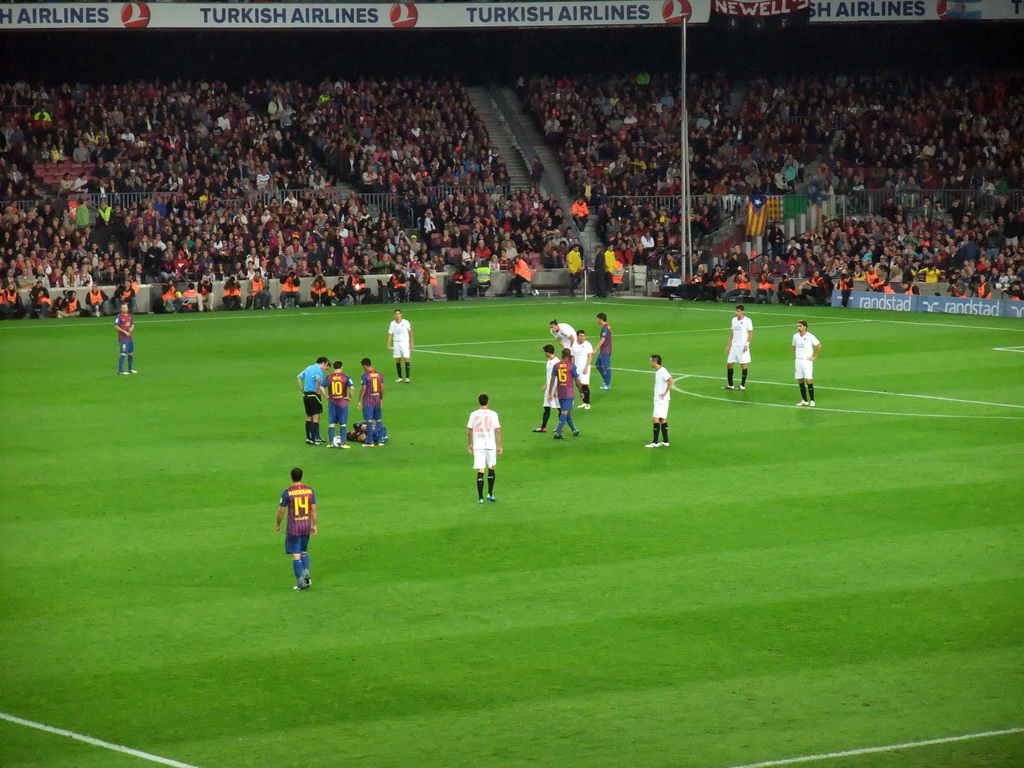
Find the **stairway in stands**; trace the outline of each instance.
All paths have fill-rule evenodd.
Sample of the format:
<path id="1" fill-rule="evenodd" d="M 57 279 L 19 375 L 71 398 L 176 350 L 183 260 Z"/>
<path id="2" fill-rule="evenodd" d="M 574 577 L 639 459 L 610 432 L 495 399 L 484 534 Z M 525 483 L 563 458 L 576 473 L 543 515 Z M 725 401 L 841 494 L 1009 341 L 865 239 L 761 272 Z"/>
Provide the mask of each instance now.
<path id="1" fill-rule="evenodd" d="M 501 112 L 494 103 L 486 87 L 474 86 L 466 89 L 471 103 L 485 124 L 492 144 L 499 150 L 508 172 L 512 188 L 529 189 L 531 185 L 530 168 L 523 153 L 523 149 L 518 146 Z"/>

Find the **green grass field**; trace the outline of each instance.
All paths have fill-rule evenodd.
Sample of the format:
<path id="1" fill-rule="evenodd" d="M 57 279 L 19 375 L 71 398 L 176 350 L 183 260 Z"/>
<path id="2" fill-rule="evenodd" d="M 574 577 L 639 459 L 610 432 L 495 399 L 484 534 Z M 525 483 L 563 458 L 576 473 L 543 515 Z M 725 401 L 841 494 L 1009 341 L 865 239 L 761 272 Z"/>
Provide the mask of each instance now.
<path id="1" fill-rule="evenodd" d="M 1024 323 L 1001 319 L 750 306 L 755 333 L 748 391 L 722 392 L 731 306 L 622 300 L 600 303 L 552 299 L 405 306 L 416 337 L 412 383 L 398 385 L 385 343 L 391 307 L 137 318 L 136 376 L 118 377 L 113 319 L 0 323 L 0 394 L 3 406 L 0 712 L 201 768 L 357 766 L 419 768 L 720 768 L 831 754 L 806 764 L 845 768 L 1020 767 L 1024 753 Z M 368 355 L 386 375 L 387 448 L 341 451 L 305 445 L 296 374 L 320 354 L 342 359 L 353 378 Z M 574 414 L 582 436 L 561 442 L 530 431 L 539 424 L 547 324 L 553 316 L 597 336 L 597 311 L 607 312 L 616 334 L 613 390 L 593 392 L 594 409 Z M 6 768 L 125 768 L 154 761 L 0 719 L 0 764 Z M 298 593 L 274 523 L 280 492 L 297 464 L 318 494 L 321 533 L 311 543 L 314 588 Z M 480 391 L 488 392 L 505 428 L 494 503 L 479 507 L 464 425 Z M 797 408 L 790 338 L 802 316 L 824 345 L 815 368 L 817 409 Z M 670 414 L 671 449 L 648 449 L 654 352 L 677 378 Z M 844 756 L 840 752 L 991 732 L 1011 733 Z"/>

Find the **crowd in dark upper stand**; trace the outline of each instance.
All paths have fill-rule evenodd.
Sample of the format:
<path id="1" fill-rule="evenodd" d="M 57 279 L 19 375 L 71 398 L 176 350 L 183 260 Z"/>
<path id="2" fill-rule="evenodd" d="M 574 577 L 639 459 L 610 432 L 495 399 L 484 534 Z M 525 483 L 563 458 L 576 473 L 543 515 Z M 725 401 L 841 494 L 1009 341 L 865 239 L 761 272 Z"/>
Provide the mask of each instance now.
<path id="1" fill-rule="evenodd" d="M 931 80 L 885 73 L 857 77 L 819 74 L 751 81 L 735 111 L 728 110 L 733 85 L 725 76 L 694 76 L 688 86 L 692 210 L 690 216 L 695 238 L 715 228 L 723 214 L 712 195 L 785 194 L 800 190 L 815 203 L 832 194 L 858 195 L 877 188 L 884 194 L 879 216 L 828 222 L 821 231 L 789 241 L 777 231 L 771 254 L 762 254 L 761 266 L 807 278 L 817 269 L 838 276 L 846 264 L 852 274 L 861 270 L 865 253 L 886 265 L 896 281 L 915 261 L 938 264 L 955 278 L 996 269 L 992 284 L 1009 285 L 1021 273 L 1020 212 L 1001 193 L 1023 187 L 1024 75 L 1018 72 L 953 76 Z M 549 145 L 558 151 L 569 190 L 597 207 L 601 237 L 628 260 L 675 241 L 678 232 L 680 147 L 679 78 L 542 78 L 520 83 L 519 91 Z M 972 189 L 987 193 L 991 211 L 979 211 L 976 202 L 931 200 L 927 190 L 939 188 Z"/>
<path id="2" fill-rule="evenodd" d="M 293 269 L 299 274 L 439 269 L 469 253 L 506 269 L 518 253 L 541 253 L 543 263 L 560 266 L 571 243 L 566 214 L 554 198 L 542 199 L 535 190 L 507 191 L 508 173 L 459 82 L 408 79 L 392 81 L 252 83 L 237 91 L 222 83 L 128 83 L 105 86 L 0 84 L 0 200 L 50 200 L 34 206 L 7 205 L 0 237 L 0 274 L 25 288 L 40 279 L 53 288 L 135 279 L 141 282 L 250 274 L 257 266 L 274 279 Z M 790 191 L 803 181 L 815 193 L 858 193 L 875 188 L 893 192 L 880 211 L 881 218 L 827 222 L 822 231 L 773 245 L 771 268 L 802 276 L 817 268 L 837 276 L 843 264 L 856 271 L 866 255 L 902 274 L 916 257 L 958 274 L 991 271 L 1003 285 L 1021 270 L 1020 211 L 998 201 L 1001 191 L 1022 187 L 1022 76 L 1014 73 L 931 82 L 913 78 L 814 76 L 750 83 L 736 111 L 728 109 L 733 86 L 725 76 L 696 78 L 689 86 L 693 209 L 690 216 L 697 235 L 714 228 L 724 215 L 713 196 Z M 625 264 L 677 242 L 680 161 L 678 79 L 654 76 L 646 85 L 632 79 L 533 80 L 518 89 L 553 147 L 559 149 L 568 188 L 597 208 L 599 232 Z M 72 212 L 65 203 L 77 193 L 158 192 L 103 212 Z M 992 213 L 928 199 L 928 189 L 961 186 L 991 193 Z M 358 196 L 343 199 L 331 189 L 335 181 L 347 181 L 365 193 L 390 193 L 397 202 L 391 213 L 371 210 Z M 69 162 L 87 171 L 57 179 L 36 173 Z"/>

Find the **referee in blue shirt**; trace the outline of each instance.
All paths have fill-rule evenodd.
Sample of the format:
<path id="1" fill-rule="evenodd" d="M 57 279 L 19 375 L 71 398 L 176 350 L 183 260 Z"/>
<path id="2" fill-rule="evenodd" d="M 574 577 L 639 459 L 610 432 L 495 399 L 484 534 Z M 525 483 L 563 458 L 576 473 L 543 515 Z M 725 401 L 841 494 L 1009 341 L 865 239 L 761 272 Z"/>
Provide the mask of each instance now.
<path id="1" fill-rule="evenodd" d="M 325 392 L 323 386 L 329 366 L 328 357 L 320 356 L 316 362 L 305 369 L 297 376 L 298 385 L 303 394 L 303 403 L 306 415 L 306 444 L 317 445 L 327 442 L 321 438 L 319 423 L 323 408 L 322 396 Z"/>

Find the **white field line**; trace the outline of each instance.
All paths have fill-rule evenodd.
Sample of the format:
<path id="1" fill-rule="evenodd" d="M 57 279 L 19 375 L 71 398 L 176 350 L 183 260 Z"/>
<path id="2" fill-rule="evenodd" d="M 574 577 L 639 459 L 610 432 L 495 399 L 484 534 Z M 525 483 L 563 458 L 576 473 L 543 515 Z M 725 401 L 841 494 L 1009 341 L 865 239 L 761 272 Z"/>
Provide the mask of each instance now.
<path id="1" fill-rule="evenodd" d="M 843 409 L 817 406 L 813 409 L 808 408 L 803 410 L 809 410 L 839 413 L 881 416 L 916 417 L 923 418 L 989 420 L 1001 420 L 1024 421 L 1024 417 L 1013 416 L 956 414 L 944 414 L 893 412 L 873 410 Z M 673 385 L 673 389 L 682 394 L 702 399 L 718 401 L 745 406 L 756 406 L 793 409 L 794 405 L 779 403 L 769 403 L 737 400 L 727 397 L 708 395 L 684 390 Z"/>
<path id="2" fill-rule="evenodd" d="M 1024 353 L 1024 346 L 1015 346 L 1011 347 L 998 347 L 992 349 L 995 351 L 1016 352 L 1020 353 Z"/>
<path id="3" fill-rule="evenodd" d="M 323 315 L 328 316 L 329 312 L 318 313 L 306 309 L 262 310 L 243 310 L 236 312 L 221 310 L 214 312 L 192 313 L 170 317 L 153 313 L 136 313 L 136 317 L 159 319 L 158 323 L 190 323 L 208 319 L 219 322 L 246 320 L 253 320 L 260 316 L 274 316 L 278 317 Z M 5 327 L 11 331 L 21 328 L 49 328 L 96 327 L 101 323 L 78 323 L 50 318 L 41 320 L 7 321 L 0 323 L 0 334 Z M 415 305 L 417 309 L 433 312 L 444 311 L 464 311 L 480 305 L 476 302 L 449 302 L 442 301 Z M 359 311 L 363 312 L 363 306 L 369 306 L 386 309 L 388 315 L 396 308 L 406 308 L 408 304 L 394 305 L 363 305 Z M 545 306 L 560 306 L 575 305 L 577 302 L 545 302 Z M 495 306 L 527 306 L 529 302 L 521 304 L 517 302 Z M 103 317 L 113 325 L 114 315 Z M 340 317 L 346 308 L 336 308 Z"/>
<path id="4" fill-rule="evenodd" d="M 151 762 L 178 768 L 197 768 L 197 766 L 166 758 L 124 746 L 108 742 L 85 735 L 20 718 L 0 711 L 0 719 L 16 724 L 84 742 L 94 746 L 134 756 Z"/>
<path id="5" fill-rule="evenodd" d="M 996 327 L 951 323 L 922 322 L 874 317 L 864 317 L 860 318 L 852 318 L 847 322 L 872 322 L 933 327 L 941 327 L 971 330 L 992 330 L 1001 331 L 1024 332 L 1024 324 L 1020 327 Z M 721 313 L 725 314 L 733 310 L 734 305 L 728 304 L 705 306 L 699 306 L 692 302 L 670 302 L 666 300 L 665 304 L 666 308 L 675 307 L 677 311 L 685 306 L 685 311 Z M 777 305 L 758 305 L 750 304 L 745 306 L 756 306 L 756 316 L 793 317 L 795 313 L 783 314 Z M 627 302 L 601 302 L 591 301 L 587 304 L 614 307 L 648 307 L 650 304 L 631 304 Z M 814 325 L 825 324 L 825 320 L 815 320 Z M 969 315 L 962 315 L 966 317 L 976 317 Z M 857 311 L 872 311 L 870 310 L 853 310 Z M 772 310 L 766 309 L 771 306 Z"/>
<path id="6" fill-rule="evenodd" d="M 416 349 L 433 349 L 445 347 L 488 345 L 500 344 L 535 343 L 539 341 L 536 337 L 527 339 L 460 342 L 419 345 Z M 649 336 L 670 335 L 677 335 L 687 333 L 718 333 L 720 329 L 694 328 L 683 329 L 615 334 L 614 339 Z M 821 325 L 846 324 L 868 322 L 861 320 L 838 320 L 816 323 L 816 327 Z M 777 325 L 759 325 L 757 330 L 772 328 L 786 328 L 795 327 L 792 323 L 788 323 Z M 545 342 L 550 343 L 553 337 Z"/>
<path id="7" fill-rule="evenodd" d="M 896 397 L 904 397 L 971 405 L 1024 409 L 1024 405 L 970 400 L 937 396 L 847 388 L 817 386 L 823 392 L 835 391 Z M 1006 420 L 1018 420 L 1022 417 L 1010 416 L 977 416 L 966 414 L 953 414 L 949 415 L 837 409 L 818 407 L 817 410 L 847 413 L 893 416 L 912 416 L 938 418 L 972 418 Z M 538 364 L 544 364 L 544 360 L 443 351 L 432 349 L 419 349 L 425 354 L 433 354 L 481 359 Z M 684 390 L 674 387 L 680 393 L 700 398 L 746 405 L 752 405 L 768 407 L 791 407 L 785 404 L 742 401 L 728 397 L 707 395 Z M 796 385 L 792 382 L 758 381 L 751 380 L 751 384 L 792 387 Z M 693 374 L 674 374 L 674 378 L 720 379 L 720 376 Z M 613 371 L 649 374 L 648 370 L 613 367 Z"/>
<path id="8" fill-rule="evenodd" d="M 773 768 L 804 763 L 822 761 L 869 754 L 887 753 L 897 751 L 985 738 L 1024 733 L 1024 728 L 1012 728 L 1008 729 L 990 731 L 883 746 L 858 749 L 790 758 L 733 766 L 730 768 Z"/>

